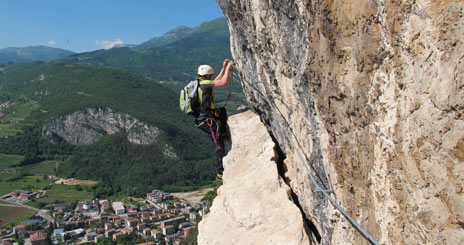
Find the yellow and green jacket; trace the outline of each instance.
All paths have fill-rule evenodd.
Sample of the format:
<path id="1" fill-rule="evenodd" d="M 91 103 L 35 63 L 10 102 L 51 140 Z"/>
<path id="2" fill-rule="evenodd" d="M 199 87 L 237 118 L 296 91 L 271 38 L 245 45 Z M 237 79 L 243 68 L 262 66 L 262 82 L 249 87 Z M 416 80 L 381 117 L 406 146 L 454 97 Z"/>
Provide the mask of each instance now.
<path id="1" fill-rule="evenodd" d="M 198 120 L 202 120 L 213 117 L 214 111 L 216 108 L 216 103 L 214 91 L 214 81 L 210 80 L 203 80 L 199 82 L 198 96 L 200 103 L 200 114 L 198 118 Z"/>

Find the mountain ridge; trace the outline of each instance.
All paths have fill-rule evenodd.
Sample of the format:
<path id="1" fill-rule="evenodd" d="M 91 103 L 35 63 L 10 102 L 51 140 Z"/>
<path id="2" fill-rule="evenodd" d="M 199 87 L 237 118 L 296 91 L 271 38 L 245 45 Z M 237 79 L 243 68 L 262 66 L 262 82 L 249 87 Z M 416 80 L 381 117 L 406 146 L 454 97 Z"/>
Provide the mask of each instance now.
<path id="1" fill-rule="evenodd" d="M 219 18 L 202 24 L 198 27 L 192 29 L 187 35 L 180 39 L 166 45 L 145 50 L 137 50 L 125 47 L 106 50 L 97 50 L 92 52 L 78 53 L 57 61 L 69 64 L 79 64 L 98 67 L 111 67 L 129 71 L 157 81 L 187 81 L 195 78 L 196 69 L 199 64 L 211 64 L 215 70 L 220 70 L 223 60 L 227 57 L 231 57 L 230 48 L 230 36 L 228 32 L 228 27 L 225 18 Z"/>
<path id="2" fill-rule="evenodd" d="M 75 52 L 63 49 L 50 47 L 41 45 L 36 46 L 18 47 L 9 47 L 0 49 L 0 65 L 11 63 L 18 63 L 38 61 L 51 61 L 61 59 L 73 54 L 75 54 Z"/>
<path id="3" fill-rule="evenodd" d="M 189 27 L 183 26 L 181 25 L 169 31 L 163 35 L 159 37 L 155 37 L 132 48 L 138 50 L 145 50 L 158 47 L 164 46 L 176 41 L 184 37 L 190 33 L 193 29 Z"/>

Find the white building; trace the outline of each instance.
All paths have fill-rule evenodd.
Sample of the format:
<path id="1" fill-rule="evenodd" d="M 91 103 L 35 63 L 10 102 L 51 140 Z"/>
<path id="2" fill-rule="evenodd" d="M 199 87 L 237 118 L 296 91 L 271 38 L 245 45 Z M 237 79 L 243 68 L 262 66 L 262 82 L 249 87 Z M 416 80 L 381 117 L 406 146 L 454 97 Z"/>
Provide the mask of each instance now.
<path id="1" fill-rule="evenodd" d="M 196 220 L 199 216 L 199 214 L 195 212 L 191 212 L 190 215 L 190 220 Z"/>
<path id="2" fill-rule="evenodd" d="M 125 212 L 125 208 L 122 202 L 113 202 L 112 205 L 112 207 L 116 215 L 124 214 Z"/>

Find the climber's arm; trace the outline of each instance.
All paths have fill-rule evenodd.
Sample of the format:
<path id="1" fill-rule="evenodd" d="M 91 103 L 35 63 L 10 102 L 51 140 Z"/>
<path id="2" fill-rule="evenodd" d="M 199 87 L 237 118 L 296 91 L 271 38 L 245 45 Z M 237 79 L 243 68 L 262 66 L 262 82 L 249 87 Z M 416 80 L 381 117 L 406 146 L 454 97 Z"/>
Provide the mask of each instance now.
<path id="1" fill-rule="evenodd" d="M 230 78 L 231 72 L 231 71 L 233 68 L 234 63 L 232 62 L 228 62 L 228 60 L 225 60 L 224 63 L 223 69 L 221 69 L 221 71 L 216 78 L 214 88 L 219 88 L 227 86 Z M 225 69 L 224 67 L 225 65 Z"/>

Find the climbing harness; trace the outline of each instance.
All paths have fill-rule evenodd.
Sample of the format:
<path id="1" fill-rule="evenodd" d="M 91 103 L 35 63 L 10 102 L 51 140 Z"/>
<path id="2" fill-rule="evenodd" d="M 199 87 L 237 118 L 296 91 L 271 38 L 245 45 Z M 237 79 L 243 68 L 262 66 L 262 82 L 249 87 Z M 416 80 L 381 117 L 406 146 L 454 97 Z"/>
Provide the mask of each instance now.
<path id="1" fill-rule="evenodd" d="M 222 150 L 221 146 L 217 143 L 217 140 L 218 136 L 216 131 L 216 134 L 212 128 L 213 120 L 212 118 L 208 118 L 207 120 L 206 118 L 206 122 L 210 129 L 211 135 L 216 146 L 216 151 L 218 150 Z M 219 128 L 218 125 L 215 127 Z M 217 122 L 216 123 L 217 125 Z"/>
<path id="2" fill-rule="evenodd" d="M 321 188 L 312 175 L 308 165 L 302 156 L 288 132 L 284 130 L 285 133 L 290 143 L 295 150 L 305 169 L 311 181 L 315 187 L 315 192 L 322 192 L 332 204 L 335 208 L 339 210 L 343 215 L 371 244 L 378 245 L 378 242 L 358 223 L 331 197 L 329 193 L 333 193 L 333 191 Z M 283 122 L 284 116 L 275 106 L 273 107 L 269 100 L 266 97 L 260 90 L 254 87 L 254 85 L 244 80 L 252 89 L 258 92 L 267 103 L 272 110 L 274 110 L 274 114 L 276 115 L 280 114 L 281 118 L 276 117 L 281 125 L 284 126 L 286 125 L 289 129 L 289 123 L 285 121 L 285 125 Z M 292 131 L 292 133 L 295 137 L 296 142 L 301 146 L 297 140 L 295 135 Z"/>

